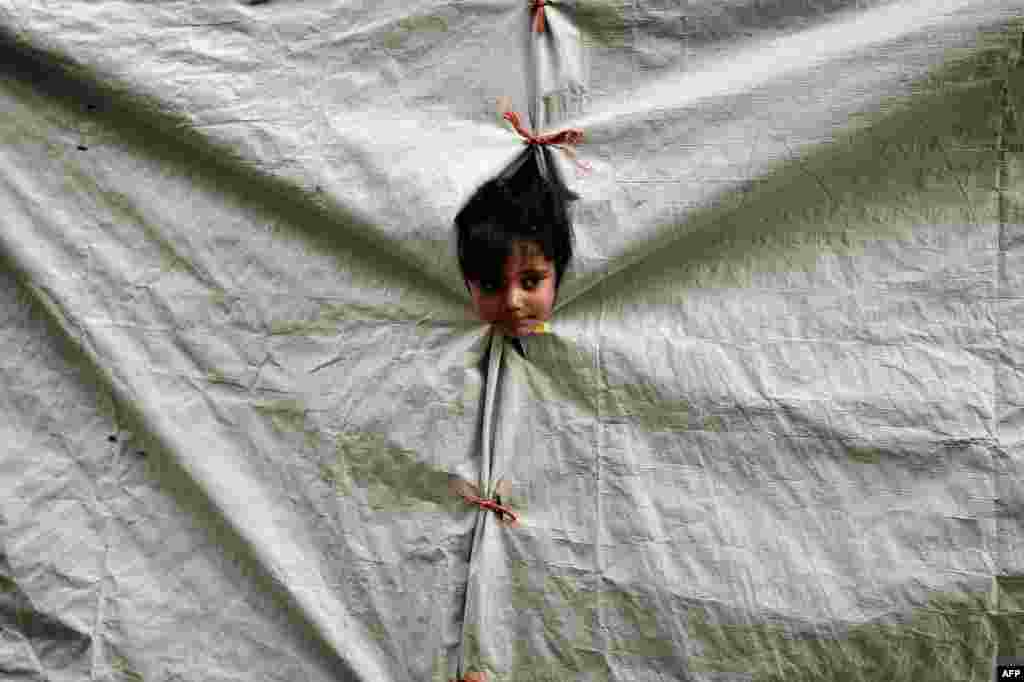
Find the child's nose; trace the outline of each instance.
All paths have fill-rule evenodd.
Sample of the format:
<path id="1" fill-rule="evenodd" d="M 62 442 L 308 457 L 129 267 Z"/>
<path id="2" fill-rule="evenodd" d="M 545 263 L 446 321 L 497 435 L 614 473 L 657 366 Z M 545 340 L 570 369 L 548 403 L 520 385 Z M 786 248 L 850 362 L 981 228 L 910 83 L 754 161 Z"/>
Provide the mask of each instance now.
<path id="1" fill-rule="evenodd" d="M 526 292 L 518 287 L 513 286 L 508 288 L 507 299 L 507 303 L 510 308 L 518 308 L 524 303 Z"/>

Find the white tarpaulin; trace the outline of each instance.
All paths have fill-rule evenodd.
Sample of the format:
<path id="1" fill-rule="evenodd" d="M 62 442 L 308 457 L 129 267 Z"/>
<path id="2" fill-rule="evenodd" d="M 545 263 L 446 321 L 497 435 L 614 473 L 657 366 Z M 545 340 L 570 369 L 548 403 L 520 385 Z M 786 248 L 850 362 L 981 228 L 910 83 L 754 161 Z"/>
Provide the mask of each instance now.
<path id="1" fill-rule="evenodd" d="M 1024 656 L 1024 17 L 1019 0 L 565 0 L 547 4 L 540 33 L 528 0 L 251 1 L 0 0 L 0 679 L 57 682 L 442 681 L 484 672 L 490 681 L 988 681 L 1001 657 Z M 520 349 L 473 315 L 455 256 L 452 218 L 469 195 L 522 152 L 524 141 L 497 113 L 505 97 L 531 130 L 582 129 L 576 153 L 590 173 L 552 153 L 573 192 L 576 253 L 547 334 L 525 338 Z M 460 478 L 490 495 L 500 479 L 518 525 L 451 492 Z"/>

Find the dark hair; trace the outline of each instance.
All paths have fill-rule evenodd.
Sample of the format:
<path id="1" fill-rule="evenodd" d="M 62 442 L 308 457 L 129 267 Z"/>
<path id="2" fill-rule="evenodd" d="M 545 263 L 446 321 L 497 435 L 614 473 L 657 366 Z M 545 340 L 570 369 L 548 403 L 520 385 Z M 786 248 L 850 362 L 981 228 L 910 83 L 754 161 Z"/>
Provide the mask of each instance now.
<path id="1" fill-rule="evenodd" d="M 554 262 L 557 288 L 573 256 L 573 232 L 568 203 L 581 198 L 565 186 L 552 159 L 550 150 L 542 145 L 530 145 L 501 173 L 479 187 L 459 211 L 454 220 L 457 237 L 458 260 L 464 279 L 475 281 L 499 280 L 506 258 L 513 252 L 513 243 L 519 241 L 537 242 L 546 258 Z"/>

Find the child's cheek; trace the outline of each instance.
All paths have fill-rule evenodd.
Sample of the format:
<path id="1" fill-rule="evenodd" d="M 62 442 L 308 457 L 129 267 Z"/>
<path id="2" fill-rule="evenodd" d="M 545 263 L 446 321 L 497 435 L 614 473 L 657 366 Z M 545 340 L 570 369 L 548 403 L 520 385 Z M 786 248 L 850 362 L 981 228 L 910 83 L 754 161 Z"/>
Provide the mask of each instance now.
<path id="1" fill-rule="evenodd" d="M 477 294 L 474 298 L 475 308 L 478 315 L 484 322 L 492 322 L 496 321 L 499 315 L 499 305 L 495 302 L 494 297 L 484 297 Z"/>
<path id="2" fill-rule="evenodd" d="M 537 305 L 542 309 L 543 313 L 542 317 L 546 320 L 550 318 L 555 296 L 555 290 L 553 285 L 549 284 L 541 290 Z"/>

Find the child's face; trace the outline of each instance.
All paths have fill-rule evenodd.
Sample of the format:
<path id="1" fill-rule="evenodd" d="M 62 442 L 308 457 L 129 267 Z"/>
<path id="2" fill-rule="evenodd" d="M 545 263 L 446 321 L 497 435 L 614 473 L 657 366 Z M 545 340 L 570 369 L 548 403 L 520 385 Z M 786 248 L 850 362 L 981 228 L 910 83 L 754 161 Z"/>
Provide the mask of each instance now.
<path id="1" fill-rule="evenodd" d="M 468 282 L 475 310 L 482 320 L 500 326 L 505 334 L 511 336 L 525 336 L 535 323 L 550 320 L 556 292 L 555 285 L 556 272 L 552 261 L 545 258 L 538 244 L 531 242 L 517 242 L 512 254 L 507 258 L 504 267 L 503 282 L 474 281 Z"/>

